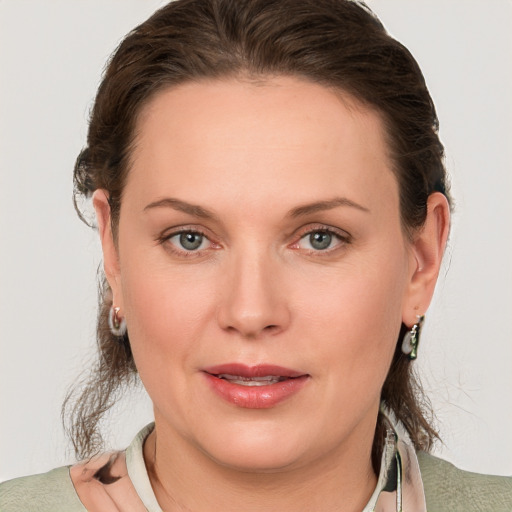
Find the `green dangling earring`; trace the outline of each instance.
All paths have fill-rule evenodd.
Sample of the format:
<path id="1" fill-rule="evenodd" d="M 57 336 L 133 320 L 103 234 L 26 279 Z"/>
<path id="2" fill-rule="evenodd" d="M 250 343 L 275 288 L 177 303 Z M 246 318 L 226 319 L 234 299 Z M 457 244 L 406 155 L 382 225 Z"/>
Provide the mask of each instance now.
<path id="1" fill-rule="evenodd" d="M 425 317 L 426 316 L 422 315 L 417 317 L 417 321 L 408 332 L 404 335 L 402 343 L 402 352 L 407 355 L 410 360 L 414 360 L 417 358 L 417 354 L 419 342 L 420 333 Z"/>

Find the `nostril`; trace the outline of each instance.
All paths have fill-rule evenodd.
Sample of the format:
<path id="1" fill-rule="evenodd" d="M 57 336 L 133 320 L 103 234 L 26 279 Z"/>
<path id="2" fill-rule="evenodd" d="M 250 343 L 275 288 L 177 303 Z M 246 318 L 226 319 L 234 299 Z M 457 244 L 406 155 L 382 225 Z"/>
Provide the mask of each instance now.
<path id="1" fill-rule="evenodd" d="M 266 326 L 259 330 L 256 329 L 252 330 L 240 330 L 233 326 L 229 326 L 227 329 L 232 332 L 241 333 L 245 338 L 253 340 L 259 339 L 263 336 L 272 336 L 279 333 L 283 329 L 279 325 L 275 324 L 271 324 Z"/>

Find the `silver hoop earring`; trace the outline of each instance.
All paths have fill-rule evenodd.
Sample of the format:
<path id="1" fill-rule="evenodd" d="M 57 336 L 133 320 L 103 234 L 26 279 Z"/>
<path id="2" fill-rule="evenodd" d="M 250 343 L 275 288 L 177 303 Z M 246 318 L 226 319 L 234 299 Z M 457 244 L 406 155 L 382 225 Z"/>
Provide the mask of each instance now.
<path id="1" fill-rule="evenodd" d="M 119 315 L 120 308 L 112 306 L 109 311 L 108 322 L 110 330 L 112 334 L 118 337 L 123 337 L 126 333 L 127 330 L 125 318 L 120 318 Z"/>
<path id="2" fill-rule="evenodd" d="M 425 317 L 424 315 L 416 317 L 419 319 L 417 321 L 408 332 L 404 335 L 401 348 L 403 353 L 408 356 L 409 360 L 415 360 L 417 356 L 421 328 L 424 321 Z"/>

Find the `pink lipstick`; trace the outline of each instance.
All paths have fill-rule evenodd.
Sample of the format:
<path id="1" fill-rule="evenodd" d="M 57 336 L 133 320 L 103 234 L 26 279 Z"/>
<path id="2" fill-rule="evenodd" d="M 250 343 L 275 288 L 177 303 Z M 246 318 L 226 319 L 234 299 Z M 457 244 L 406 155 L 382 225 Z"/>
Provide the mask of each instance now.
<path id="1" fill-rule="evenodd" d="M 264 365 L 250 366 L 234 363 L 205 368 L 203 371 L 213 391 L 227 401 L 239 407 L 256 409 L 271 408 L 284 401 L 300 391 L 309 379 L 309 375 L 283 367 L 272 365 Z"/>

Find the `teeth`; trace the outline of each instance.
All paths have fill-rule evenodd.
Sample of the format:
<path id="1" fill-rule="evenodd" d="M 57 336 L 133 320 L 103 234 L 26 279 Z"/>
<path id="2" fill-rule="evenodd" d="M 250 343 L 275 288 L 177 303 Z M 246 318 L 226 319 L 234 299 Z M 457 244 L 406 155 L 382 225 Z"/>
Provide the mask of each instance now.
<path id="1" fill-rule="evenodd" d="M 246 377 L 226 374 L 220 374 L 216 377 L 227 380 L 231 383 L 247 386 L 261 386 L 274 384 L 282 381 L 287 379 L 285 377 L 275 376 Z"/>
<path id="2" fill-rule="evenodd" d="M 276 379 L 275 380 L 265 381 L 255 381 L 247 380 L 249 381 L 235 380 L 229 380 L 230 383 L 238 384 L 240 385 L 252 387 L 257 386 L 262 386 L 274 384 L 280 382 L 278 381 L 280 380 Z"/>

